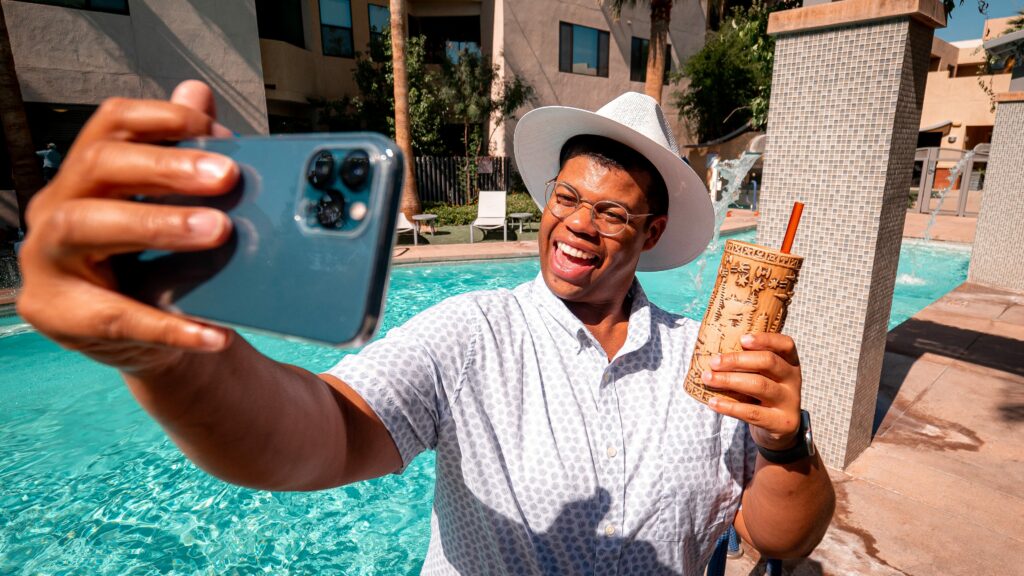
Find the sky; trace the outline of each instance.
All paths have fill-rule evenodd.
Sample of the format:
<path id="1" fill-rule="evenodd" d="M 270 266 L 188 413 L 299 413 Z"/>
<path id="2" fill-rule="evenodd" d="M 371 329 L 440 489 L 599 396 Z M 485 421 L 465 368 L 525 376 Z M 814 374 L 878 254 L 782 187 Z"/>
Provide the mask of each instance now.
<path id="1" fill-rule="evenodd" d="M 949 42 L 981 38 L 983 31 L 983 23 L 986 18 L 997 18 L 1015 15 L 1024 8 L 1024 0 L 988 0 L 988 15 L 983 15 L 978 12 L 976 0 L 965 0 L 961 7 L 958 1 L 958 5 L 950 16 L 946 28 L 937 30 L 936 35 L 940 38 Z"/>

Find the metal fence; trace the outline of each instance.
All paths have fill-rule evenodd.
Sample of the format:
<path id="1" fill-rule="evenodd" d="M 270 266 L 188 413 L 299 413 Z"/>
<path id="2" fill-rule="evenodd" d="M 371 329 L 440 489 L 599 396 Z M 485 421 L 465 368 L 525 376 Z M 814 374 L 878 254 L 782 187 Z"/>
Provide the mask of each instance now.
<path id="1" fill-rule="evenodd" d="M 970 158 L 965 158 L 967 152 L 963 150 L 932 147 L 918 148 L 915 155 L 914 171 L 912 177 L 908 200 L 908 208 L 911 212 L 930 213 L 937 211 L 945 215 L 968 216 L 977 216 L 984 191 L 984 179 L 989 153 L 989 146 L 983 143 L 975 148 Z"/>
<path id="2" fill-rule="evenodd" d="M 471 178 L 472 190 L 467 193 L 464 169 L 465 159 L 461 157 L 415 157 L 415 170 L 419 196 L 422 202 L 442 202 L 454 205 L 463 205 L 474 201 L 479 190 L 508 190 L 512 164 L 509 157 L 478 157 L 472 170 L 476 173 Z"/>

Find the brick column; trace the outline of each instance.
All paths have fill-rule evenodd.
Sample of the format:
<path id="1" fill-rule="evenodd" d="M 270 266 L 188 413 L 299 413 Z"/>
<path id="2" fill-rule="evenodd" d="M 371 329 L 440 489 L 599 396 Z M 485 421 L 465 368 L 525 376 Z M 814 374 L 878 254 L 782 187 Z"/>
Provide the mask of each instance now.
<path id="1" fill-rule="evenodd" d="M 969 281 L 1024 293 L 1024 170 L 1020 169 L 1024 154 L 1024 91 L 998 95 L 995 121 L 984 189 L 969 272 Z"/>
<path id="2" fill-rule="evenodd" d="M 806 257 L 785 329 L 799 344 L 804 376 L 804 406 L 812 412 L 817 444 L 828 466 L 844 468 L 869 445 L 870 440 L 920 117 L 934 28 L 945 26 L 944 14 L 940 0 L 846 0 L 778 12 L 771 16 L 768 32 L 776 37 L 776 47 L 758 241 L 771 247 L 780 245 L 793 201 L 807 204 L 793 252 Z"/>

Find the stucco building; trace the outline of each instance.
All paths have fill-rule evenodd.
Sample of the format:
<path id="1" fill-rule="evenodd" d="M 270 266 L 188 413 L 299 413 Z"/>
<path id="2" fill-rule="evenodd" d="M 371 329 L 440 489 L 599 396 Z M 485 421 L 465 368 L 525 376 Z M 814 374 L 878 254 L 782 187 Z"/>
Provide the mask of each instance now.
<path id="1" fill-rule="evenodd" d="M 428 64 L 464 47 L 484 53 L 507 74 L 518 74 L 536 90 L 535 106 L 556 104 L 594 109 L 626 90 L 642 91 L 646 70 L 646 51 L 650 33 L 649 8 L 642 3 L 637 9 L 625 9 L 617 19 L 606 2 L 579 0 L 408 0 L 408 33 L 426 36 Z M 260 46 L 271 131 L 310 128 L 312 120 L 311 99 L 331 100 L 355 93 L 353 51 L 365 50 L 374 31 L 387 24 L 387 2 L 360 0 L 284 0 L 255 2 L 260 24 Z M 669 35 L 671 65 L 675 67 L 705 43 L 707 0 L 681 0 L 674 4 Z M 502 156 L 510 151 L 511 125 L 497 130 L 491 152 Z M 668 103 L 675 86 L 665 86 L 664 101 Z M 677 137 L 688 139 L 681 125 L 676 121 Z M 675 122 L 675 110 L 668 111 Z"/>
<path id="2" fill-rule="evenodd" d="M 315 102 L 357 95 L 353 74 L 357 52 L 367 50 L 371 36 L 389 25 L 388 0 L 1 0 L 34 145 L 40 149 L 52 141 L 63 154 L 99 103 L 109 97 L 166 98 L 177 83 L 190 78 L 202 79 L 214 87 L 221 122 L 242 135 L 318 129 Z M 427 61 L 435 63 L 465 47 L 489 56 L 505 73 L 519 75 L 537 92 L 533 107 L 556 104 L 594 109 L 627 90 L 643 91 L 650 26 L 648 5 L 642 3 L 615 16 L 607 0 L 407 0 L 408 33 L 426 36 Z M 704 44 L 707 29 L 721 20 L 715 11 L 733 4 L 703 0 L 676 0 L 671 14 L 669 68 L 675 68 Z M 6 150 L 0 148 L 0 221 L 16 228 L 17 217 Z M 513 122 L 494 130 L 489 153 L 502 156 L 510 153 Z M 677 86 L 665 85 L 663 101 L 680 143 L 691 140 L 669 102 Z"/>
<path id="3" fill-rule="evenodd" d="M 995 116 L 994 95 L 1008 91 L 1011 73 L 1005 63 L 993 74 L 986 74 L 986 55 L 981 42 L 1000 36 L 1006 31 L 1012 17 L 986 20 L 979 39 L 949 43 L 937 37 L 933 39 L 930 64 L 925 93 L 918 147 L 933 146 L 969 150 L 982 143 L 990 143 Z"/>
<path id="4" fill-rule="evenodd" d="M 55 141 L 63 151 L 98 102 L 113 95 L 162 98 L 183 78 L 200 78 L 214 86 L 223 122 L 241 134 L 315 129 L 312 100 L 332 100 L 357 93 L 353 76 L 356 52 L 366 51 L 371 35 L 389 24 L 387 0 L 2 0 L 15 62 L 36 143 Z M 462 47 L 481 51 L 508 73 L 520 74 L 537 92 L 536 105 L 560 104 L 594 109 L 625 90 L 642 90 L 650 26 L 647 6 L 626 10 L 616 19 L 606 2 L 579 0 L 408 0 L 408 32 L 427 37 L 428 61 L 435 62 Z M 705 37 L 707 0 L 683 0 L 673 8 L 669 42 L 673 67 L 702 46 Z M 508 138 L 499 132 L 493 152 L 503 154 Z M 666 86 L 666 96 L 676 87 Z M 686 138 L 677 124 L 678 136 Z"/>

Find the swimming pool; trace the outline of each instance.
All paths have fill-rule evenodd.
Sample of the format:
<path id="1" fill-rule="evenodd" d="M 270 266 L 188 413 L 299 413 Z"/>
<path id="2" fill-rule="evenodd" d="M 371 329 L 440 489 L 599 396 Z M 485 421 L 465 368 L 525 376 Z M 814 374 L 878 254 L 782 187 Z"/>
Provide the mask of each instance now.
<path id="1" fill-rule="evenodd" d="M 57 348 L 14 317 L 0 318 L 0 539 L 0 574 L 178 574 L 273 573 L 416 574 L 427 548 L 433 485 L 433 454 L 421 455 L 401 477 L 393 476 L 317 493 L 269 493 L 233 487 L 205 475 L 188 462 L 136 405 L 114 371 Z M 515 286 L 538 273 L 536 260 L 406 267 L 393 270 L 384 329 L 395 326 L 445 296 L 475 289 Z M 969 248 L 907 241 L 901 258 L 890 328 L 965 280 Z M 701 291 L 689 289 L 699 267 L 639 275 L 652 302 L 699 319 L 719 257 L 711 257 L 702 274 Z M 343 353 L 332 349 L 252 335 L 253 344 L 276 359 L 321 371 L 331 366 Z"/>

